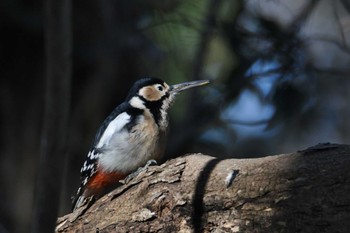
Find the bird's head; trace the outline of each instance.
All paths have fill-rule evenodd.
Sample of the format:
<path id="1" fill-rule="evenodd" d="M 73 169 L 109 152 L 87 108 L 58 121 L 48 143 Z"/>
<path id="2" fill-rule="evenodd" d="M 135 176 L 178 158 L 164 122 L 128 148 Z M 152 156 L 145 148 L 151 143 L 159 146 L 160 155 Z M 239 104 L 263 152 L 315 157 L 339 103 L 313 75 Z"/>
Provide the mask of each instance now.
<path id="1" fill-rule="evenodd" d="M 169 85 L 160 79 L 151 77 L 152 78 L 147 78 L 141 79 L 135 82 L 128 94 L 127 100 L 132 107 L 142 109 L 148 109 L 153 115 L 157 124 L 162 125 L 166 120 L 166 112 L 174 101 L 176 95 L 180 92 L 184 90 L 203 85 L 210 83 L 208 80 L 201 80 L 189 82 L 182 83 L 173 85 Z"/>

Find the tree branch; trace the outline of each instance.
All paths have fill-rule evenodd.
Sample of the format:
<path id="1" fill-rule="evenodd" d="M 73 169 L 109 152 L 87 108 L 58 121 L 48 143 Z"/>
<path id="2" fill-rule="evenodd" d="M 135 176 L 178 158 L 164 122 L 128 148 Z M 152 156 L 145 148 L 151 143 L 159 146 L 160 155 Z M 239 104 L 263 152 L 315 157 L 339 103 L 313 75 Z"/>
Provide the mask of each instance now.
<path id="1" fill-rule="evenodd" d="M 296 153 L 253 159 L 229 159 L 223 160 L 199 154 L 194 154 L 168 161 L 162 165 L 149 168 L 127 184 L 120 187 L 99 200 L 82 215 L 77 212 L 64 216 L 58 220 L 57 232 L 163 232 L 302 232 L 346 232 L 350 227 L 350 175 L 349 171 L 350 163 L 350 145 L 321 144 Z"/>

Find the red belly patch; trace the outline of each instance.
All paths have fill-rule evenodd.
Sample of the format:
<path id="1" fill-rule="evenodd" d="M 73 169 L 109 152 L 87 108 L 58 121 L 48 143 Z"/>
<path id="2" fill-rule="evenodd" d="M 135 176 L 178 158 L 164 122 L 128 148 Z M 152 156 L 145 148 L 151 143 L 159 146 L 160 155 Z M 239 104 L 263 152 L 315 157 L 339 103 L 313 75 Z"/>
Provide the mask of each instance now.
<path id="1" fill-rule="evenodd" d="M 109 186 L 117 184 L 119 180 L 123 179 L 127 176 L 121 173 L 115 172 L 108 173 L 110 172 L 97 171 L 94 175 L 90 180 L 87 185 L 88 189 L 89 189 L 94 192 L 99 193 L 103 192 L 104 189 L 109 187 Z"/>

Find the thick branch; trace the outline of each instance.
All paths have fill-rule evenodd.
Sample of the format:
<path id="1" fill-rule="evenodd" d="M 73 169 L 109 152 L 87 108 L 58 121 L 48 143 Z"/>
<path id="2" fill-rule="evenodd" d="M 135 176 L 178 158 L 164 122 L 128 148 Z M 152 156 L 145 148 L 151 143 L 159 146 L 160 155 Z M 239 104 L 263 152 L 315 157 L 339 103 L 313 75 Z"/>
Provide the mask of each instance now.
<path id="1" fill-rule="evenodd" d="M 199 154 L 190 155 L 171 160 L 160 166 L 151 167 L 127 184 L 120 187 L 99 200 L 82 215 L 77 212 L 65 216 L 59 219 L 57 230 L 59 232 L 123 232 L 280 232 L 347 232 L 350 227 L 350 171 L 350 146 L 344 145 L 324 144 L 296 153 L 253 159 L 234 159 L 220 160 L 212 157 Z"/>

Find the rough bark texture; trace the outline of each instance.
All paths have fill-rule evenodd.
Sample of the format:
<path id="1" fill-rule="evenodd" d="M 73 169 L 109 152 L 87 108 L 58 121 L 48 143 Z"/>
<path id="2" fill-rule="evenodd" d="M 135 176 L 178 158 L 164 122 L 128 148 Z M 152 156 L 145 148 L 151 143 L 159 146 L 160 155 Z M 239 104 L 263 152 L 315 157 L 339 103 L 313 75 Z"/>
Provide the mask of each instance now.
<path id="1" fill-rule="evenodd" d="M 294 232 L 350 232 L 350 145 L 322 144 L 296 153 L 272 156 L 254 159 L 231 159 L 221 160 L 201 154 L 193 154 L 168 161 L 162 165 L 151 167 L 129 182 L 100 199 L 83 213 L 78 211 L 59 218 L 56 231 L 61 232 Z"/>

